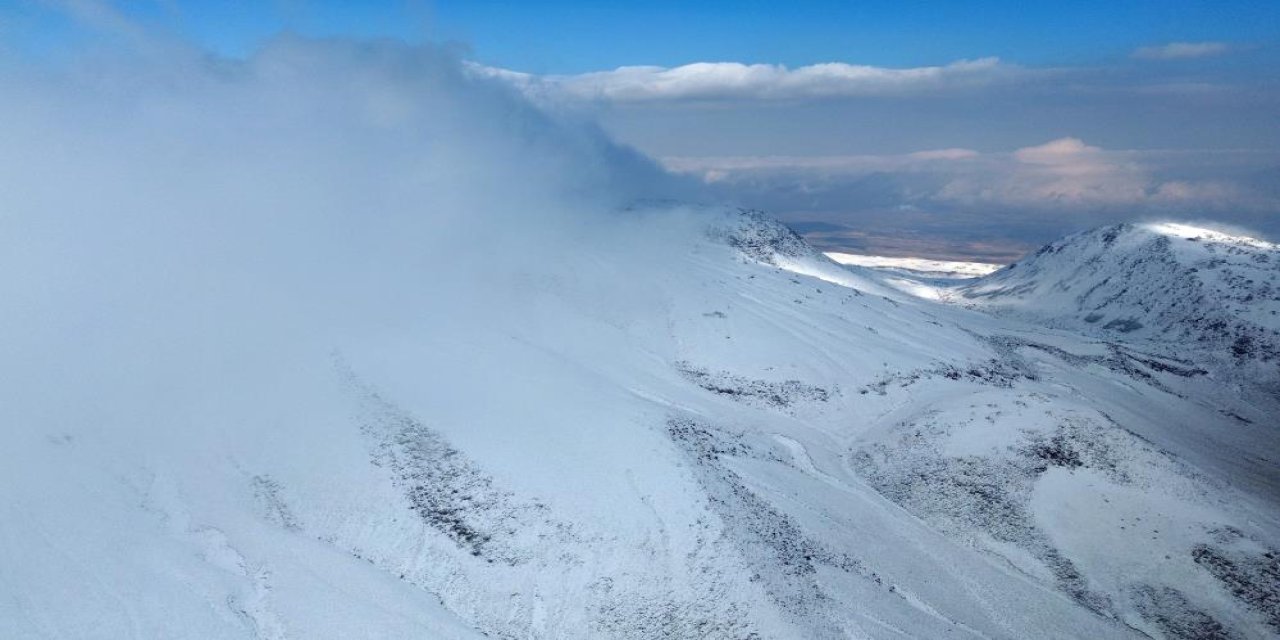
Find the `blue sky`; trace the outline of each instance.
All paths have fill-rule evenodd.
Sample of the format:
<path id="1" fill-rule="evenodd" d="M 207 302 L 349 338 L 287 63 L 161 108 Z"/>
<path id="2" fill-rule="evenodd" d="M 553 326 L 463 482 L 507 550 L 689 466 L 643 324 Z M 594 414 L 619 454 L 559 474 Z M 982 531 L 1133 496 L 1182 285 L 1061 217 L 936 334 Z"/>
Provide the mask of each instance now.
<path id="1" fill-rule="evenodd" d="M 824 1 L 796 2 L 724 1 L 674 2 L 664 1 L 641 3 L 582 2 L 442 3 L 435 8 L 441 34 L 471 41 L 482 58 L 507 66 L 520 64 L 533 72 L 575 72 L 629 64 L 676 65 L 697 60 L 725 60 L 780 63 L 795 66 L 843 59 L 885 66 L 915 66 L 953 59 L 998 56 L 1035 64 L 1055 64 L 1123 56 L 1139 45 L 1177 40 L 1272 41 L 1280 32 L 1274 2 L 1189 2 L 1173 0 L 1158 2 L 980 2 Z"/>
<path id="2" fill-rule="evenodd" d="M 882 0 L 859 2 L 826 0 L 788 3 L 736 0 L 621 2 L 578 0 L 485 1 L 327 0 L 131 0 L 115 3 L 121 12 L 139 21 L 172 29 L 220 53 L 242 57 L 285 28 L 307 35 L 383 36 L 411 41 L 427 39 L 467 43 L 479 62 L 540 73 L 574 73 L 637 64 L 672 66 L 703 60 L 777 63 L 793 66 L 832 61 L 850 61 L 883 66 L 917 66 L 964 58 L 995 56 L 1034 65 L 1076 64 L 1124 58 L 1137 47 L 1175 41 L 1227 41 L 1255 47 L 1280 41 L 1280 11 L 1271 0 L 1014 2 L 1009 0 L 911 2 Z M 34 46 L 56 46 L 70 36 L 71 28 L 44 1 L 4 0 L 13 30 Z"/>
<path id="3" fill-rule="evenodd" d="M 0 50 L 25 61 L 55 60 L 102 41 L 158 38 L 176 40 L 233 59 L 248 58 L 281 33 L 449 45 L 482 74 L 508 84 L 549 109 L 596 122 L 615 138 L 704 183 L 709 196 L 765 208 L 797 226 L 825 229 L 822 241 L 835 248 L 877 244 L 876 235 L 925 237 L 935 254 L 982 253 L 1005 258 L 1066 232 L 1108 222 L 1155 217 L 1221 221 L 1280 238 L 1280 2 L 1273 0 L 1089 0 L 1069 2 L 958 1 L 780 2 L 705 0 L 700 2 L 454 1 L 0 0 Z"/>

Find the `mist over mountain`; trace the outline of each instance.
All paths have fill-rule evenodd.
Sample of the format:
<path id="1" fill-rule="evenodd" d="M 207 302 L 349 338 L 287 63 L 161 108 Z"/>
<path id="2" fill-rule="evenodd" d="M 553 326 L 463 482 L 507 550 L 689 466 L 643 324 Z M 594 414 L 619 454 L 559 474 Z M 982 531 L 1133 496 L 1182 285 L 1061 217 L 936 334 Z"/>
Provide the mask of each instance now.
<path id="1" fill-rule="evenodd" d="M 962 279 L 836 263 L 766 212 L 701 201 L 709 192 L 607 136 L 590 120 L 533 103 L 507 81 L 477 73 L 448 50 L 388 42 L 284 37 L 241 61 L 170 45 L 45 67 L 3 66 L 0 97 L 0 425 L 0 636 L 15 638 L 1266 638 L 1280 634 L 1280 446 L 1275 373 L 1279 250 L 1271 243 L 1177 225 L 1108 227 L 1065 239 L 989 276 Z"/>

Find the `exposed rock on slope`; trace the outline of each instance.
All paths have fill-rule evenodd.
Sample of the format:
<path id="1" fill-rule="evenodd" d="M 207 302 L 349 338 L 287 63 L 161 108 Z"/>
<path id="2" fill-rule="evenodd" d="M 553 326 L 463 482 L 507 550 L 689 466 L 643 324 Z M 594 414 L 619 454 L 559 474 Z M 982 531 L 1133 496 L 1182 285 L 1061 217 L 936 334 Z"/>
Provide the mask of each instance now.
<path id="1" fill-rule="evenodd" d="M 1280 384 L 1280 246 L 1259 240 L 1173 223 L 1110 226 L 1077 234 L 1045 246 L 1030 257 L 957 290 L 956 300 L 985 310 L 1029 318 L 1111 339 L 1162 344 L 1170 351 L 1208 356 L 1221 372 L 1239 372 L 1272 385 Z M 1280 386 L 1271 390 L 1280 395 Z"/>

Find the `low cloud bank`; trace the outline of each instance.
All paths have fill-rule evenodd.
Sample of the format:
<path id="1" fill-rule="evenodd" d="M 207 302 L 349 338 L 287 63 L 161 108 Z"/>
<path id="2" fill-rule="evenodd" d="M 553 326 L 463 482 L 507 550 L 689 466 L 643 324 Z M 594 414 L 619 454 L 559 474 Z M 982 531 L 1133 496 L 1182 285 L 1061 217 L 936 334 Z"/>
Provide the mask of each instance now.
<path id="1" fill-rule="evenodd" d="M 962 148 L 879 156 L 666 158 L 667 168 L 702 179 L 709 189 L 723 197 L 776 210 L 782 217 L 810 231 L 810 237 L 832 249 L 911 251 L 901 244 L 914 237 L 921 253 L 959 258 L 1008 259 L 1029 248 L 1073 230 L 1125 220 L 1160 218 L 1187 220 L 1215 219 L 1274 237 L 1279 232 L 1280 190 L 1267 176 L 1280 169 L 1280 154 L 1249 151 L 1180 152 L 1106 150 L 1069 136 L 1005 153 L 983 153 Z"/>

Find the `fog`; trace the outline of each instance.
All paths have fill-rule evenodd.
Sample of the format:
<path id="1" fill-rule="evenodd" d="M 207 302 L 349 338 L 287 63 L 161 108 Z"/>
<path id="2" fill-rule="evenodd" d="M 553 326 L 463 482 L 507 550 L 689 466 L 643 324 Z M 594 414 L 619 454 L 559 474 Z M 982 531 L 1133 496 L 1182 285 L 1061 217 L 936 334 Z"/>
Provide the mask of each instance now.
<path id="1" fill-rule="evenodd" d="M 462 326 L 496 331 L 522 322 L 511 299 L 525 282 L 574 269 L 564 255 L 607 248 L 622 263 L 655 259 L 652 247 L 666 246 L 656 225 L 639 224 L 632 202 L 680 196 L 683 185 L 637 153 L 611 142 L 589 123 L 535 109 L 506 86 L 468 77 L 453 54 L 431 46 L 281 38 L 243 62 L 220 59 L 174 45 L 103 51 L 54 65 L 4 63 L 0 79 L 0 294 L 7 306 L 0 319 L 3 418 L 16 429 L 40 432 L 134 429 L 139 433 L 173 432 L 257 421 L 309 375 L 331 375 L 333 355 L 354 344 L 459 334 Z M 636 283 L 616 304 L 643 304 L 644 283 Z"/>

